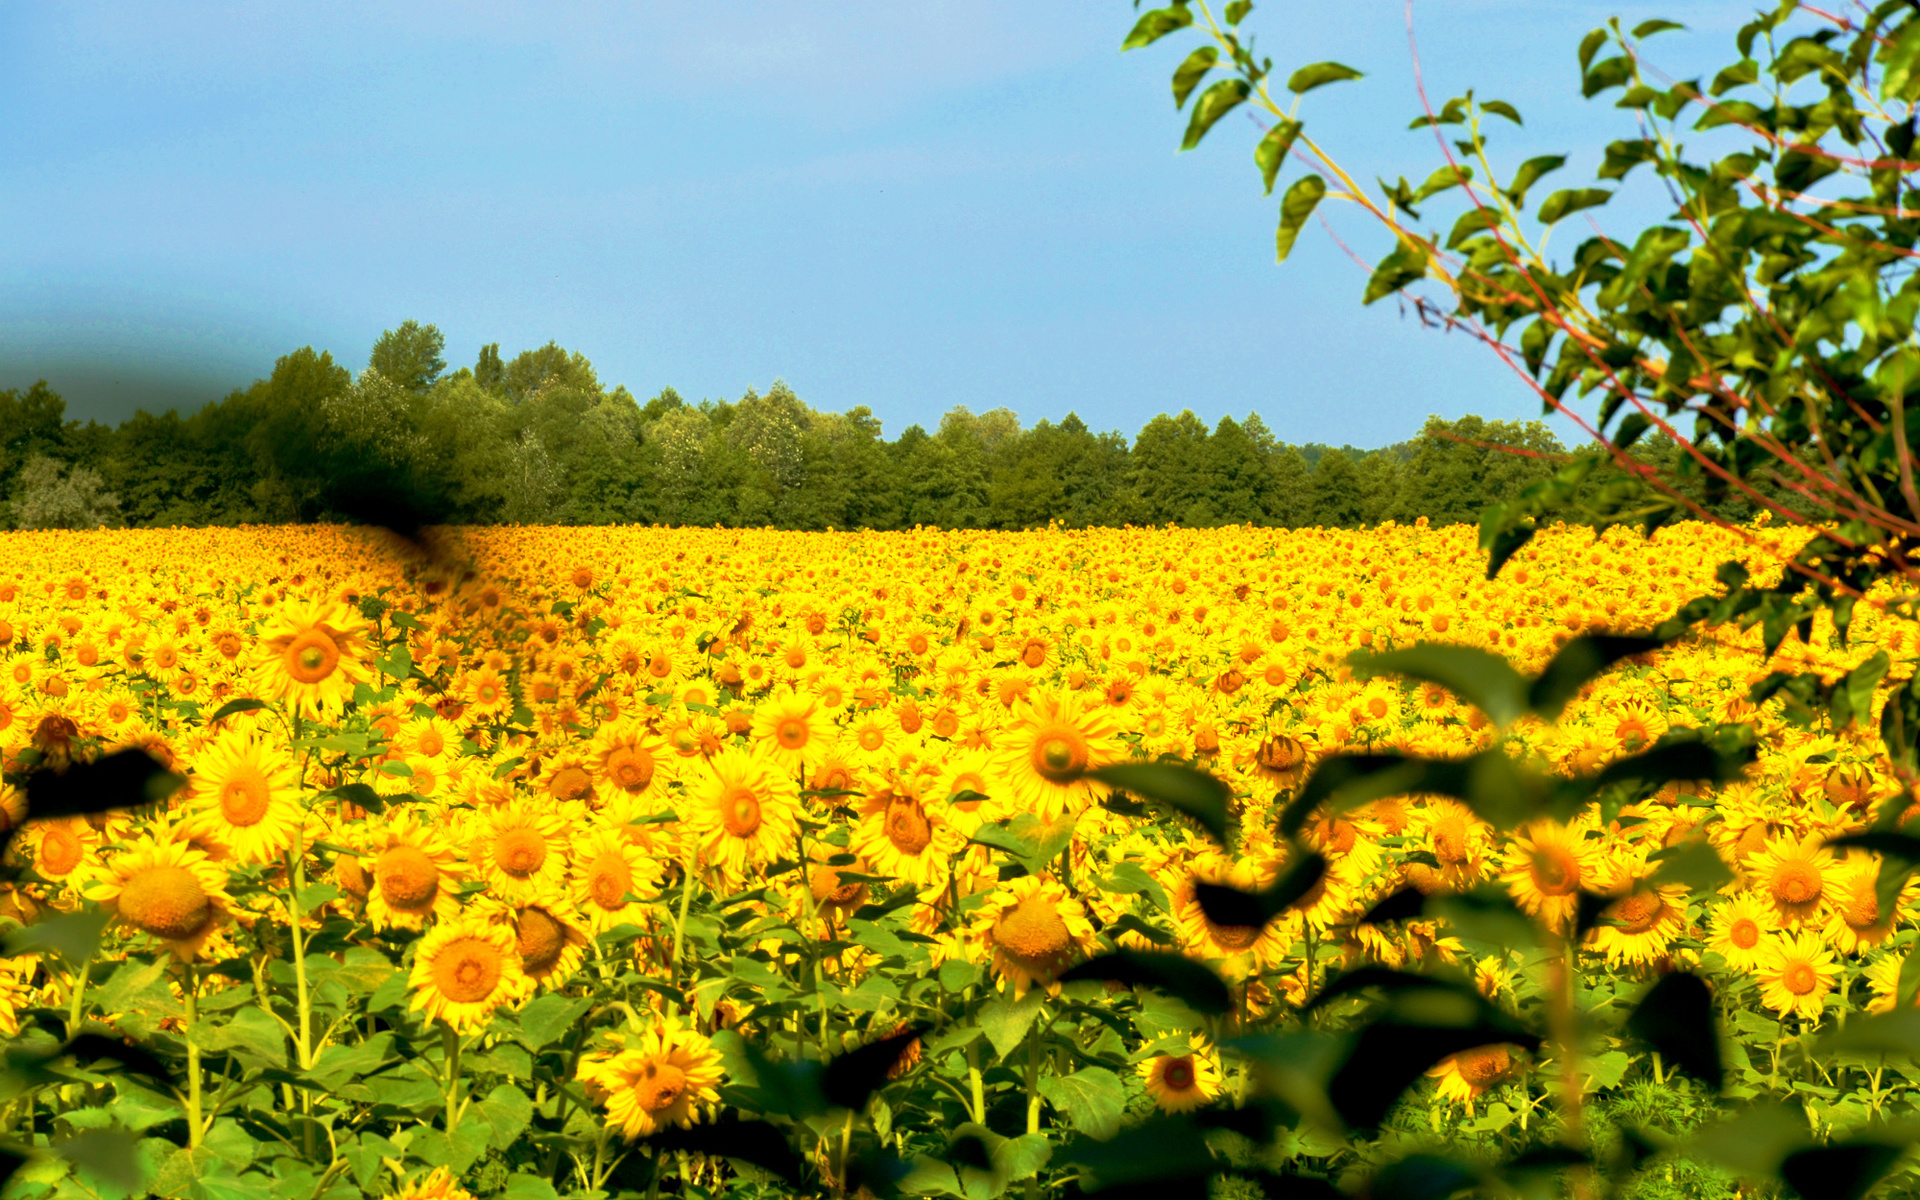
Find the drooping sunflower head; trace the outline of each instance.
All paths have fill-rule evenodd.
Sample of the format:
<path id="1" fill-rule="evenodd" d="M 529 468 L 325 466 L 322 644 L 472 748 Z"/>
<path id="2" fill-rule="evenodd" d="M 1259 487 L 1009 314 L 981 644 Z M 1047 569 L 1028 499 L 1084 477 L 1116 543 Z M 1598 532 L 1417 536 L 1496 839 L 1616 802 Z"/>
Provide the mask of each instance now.
<path id="1" fill-rule="evenodd" d="M 226 890 L 226 873 L 203 852 L 170 836 L 170 831 L 160 827 L 111 859 L 104 872 L 87 887 L 87 894 L 115 914 L 122 924 L 159 940 L 176 958 L 187 962 L 199 957 L 211 938 L 233 919 L 232 901 Z"/>
<path id="2" fill-rule="evenodd" d="M 971 931 L 976 944 L 1018 996 L 1037 983 L 1050 992 L 1058 988 L 1057 977 L 1091 951 L 1093 932 L 1082 905 L 1049 878 L 1026 875 L 999 886 L 977 913 Z"/>

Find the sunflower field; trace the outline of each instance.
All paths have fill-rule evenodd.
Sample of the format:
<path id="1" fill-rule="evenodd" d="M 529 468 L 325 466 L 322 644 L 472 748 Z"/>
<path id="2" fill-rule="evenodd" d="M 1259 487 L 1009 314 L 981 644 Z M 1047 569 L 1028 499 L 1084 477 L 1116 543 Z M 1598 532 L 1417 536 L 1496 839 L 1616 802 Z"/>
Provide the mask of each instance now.
<path id="1" fill-rule="evenodd" d="M 341 527 L 0 535 L 0 739 L 9 848 L 0 983 L 0 1136 L 11 1196 L 256 1198 L 865 1195 L 1449 1195 L 1468 1186 L 1583 1196 L 1764 1195 L 1743 1178 L 1806 1166 L 1920 1111 L 1920 1031 L 1898 1022 L 1920 988 L 1906 842 L 1868 827 L 1903 789 L 1877 733 L 1887 685 L 1917 653 L 1914 627 L 1860 604 L 1843 639 L 1824 616 L 1765 655 L 1762 631 L 1709 625 L 1576 678 L 1551 705 L 1392 667 L 1395 652 L 1439 644 L 1498 653 L 1522 682 L 1591 634 L 1649 629 L 1714 585 L 1715 563 L 1771 561 L 1788 534 L 1682 525 L 1658 536 L 1545 531 L 1491 583 L 1469 527 L 1353 531 L 1183 530 L 856 533 L 524 528 L 469 531 L 430 555 Z M 1832 714 L 1753 687 L 1784 667 L 1841 682 Z M 1747 728 L 1736 771 L 1708 732 Z M 1915 1181 L 1891 1139 L 1871 1172 Z M 1489 791 L 1578 802 L 1481 803 Z"/>

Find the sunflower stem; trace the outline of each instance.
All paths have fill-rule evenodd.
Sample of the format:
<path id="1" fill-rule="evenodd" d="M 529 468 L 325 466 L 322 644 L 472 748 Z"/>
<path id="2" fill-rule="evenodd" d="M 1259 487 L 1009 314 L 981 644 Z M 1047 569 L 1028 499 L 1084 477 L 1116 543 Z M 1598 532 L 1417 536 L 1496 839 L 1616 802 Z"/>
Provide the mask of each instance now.
<path id="1" fill-rule="evenodd" d="M 289 853 L 289 890 L 287 900 L 292 955 L 296 984 L 297 1025 L 296 1030 L 296 1051 L 300 1068 L 304 1072 L 312 1067 L 311 1002 L 305 959 L 305 946 L 299 897 L 305 886 L 304 853 L 301 835 L 297 832 Z M 300 1093 L 300 1106 L 303 1117 L 302 1140 L 305 1153 L 311 1159 L 315 1151 L 311 1092 L 303 1089 Z"/>
<path id="2" fill-rule="evenodd" d="M 85 992 L 95 954 L 89 953 L 76 969 L 72 980 L 67 1025 L 67 1035 L 70 1039 L 78 1034 Z"/>
<path id="3" fill-rule="evenodd" d="M 691 895 L 693 887 L 697 847 L 690 841 L 683 865 L 683 886 L 676 921 L 672 957 L 669 973 L 669 983 L 676 985 L 681 962 L 685 931 L 689 916 Z"/>
<path id="4" fill-rule="evenodd" d="M 972 1112 L 971 1116 L 974 1123 L 984 1125 L 985 1121 L 984 1086 L 980 1062 L 979 1041 L 977 1037 L 966 1046 L 966 1057 L 971 1094 Z"/>
<path id="5" fill-rule="evenodd" d="M 460 1117 L 460 1107 L 458 1101 L 459 1067 L 462 1040 L 452 1026 L 443 1022 L 441 1028 L 447 1066 L 446 1103 L 446 1131 L 449 1138 L 453 1136 Z"/>
<path id="6" fill-rule="evenodd" d="M 190 962 L 184 965 L 185 1018 L 183 1031 L 187 1054 L 188 1093 L 186 1103 L 189 1149 L 197 1149 L 203 1140 L 201 1058 L 200 1049 L 196 1040 L 198 971 Z"/>

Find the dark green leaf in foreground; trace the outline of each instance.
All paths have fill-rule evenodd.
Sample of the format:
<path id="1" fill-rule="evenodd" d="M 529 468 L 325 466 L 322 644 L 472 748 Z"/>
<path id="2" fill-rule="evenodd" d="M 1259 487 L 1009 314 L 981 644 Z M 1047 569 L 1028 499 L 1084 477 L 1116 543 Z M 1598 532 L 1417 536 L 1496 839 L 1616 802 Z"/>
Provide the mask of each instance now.
<path id="1" fill-rule="evenodd" d="M 685 1129 L 668 1126 L 645 1140 L 657 1153 L 684 1151 L 747 1163 L 773 1174 L 791 1186 L 798 1187 L 802 1181 L 803 1163 L 780 1128 L 766 1121 L 741 1119 L 736 1113 L 728 1112 L 711 1124 L 697 1124 Z"/>
<path id="2" fill-rule="evenodd" d="M 1904 1141 L 1861 1138 L 1797 1151 L 1787 1156 L 1780 1166 L 1780 1177 L 1804 1200 L 1858 1200 L 1877 1184 L 1905 1154 L 1907 1147 Z"/>
<path id="3" fill-rule="evenodd" d="M 885 1084 L 904 1058 L 929 1028 L 923 1024 L 915 1024 L 900 1032 L 837 1057 L 827 1064 L 821 1076 L 821 1092 L 829 1104 L 855 1110 L 863 1109 L 872 1093 Z"/>
<path id="4" fill-rule="evenodd" d="M 1172 763 L 1123 763 L 1089 772 L 1092 778 L 1128 793 L 1164 804 L 1195 820 L 1218 842 L 1224 845 L 1227 840 L 1228 803 L 1232 793 L 1226 784 L 1205 771 Z"/>
<path id="5" fill-rule="evenodd" d="M 1146 987 L 1177 997 L 1196 1011 L 1208 1015 L 1222 1015 L 1231 1009 L 1231 998 L 1227 987 L 1217 974 L 1203 964 L 1183 954 L 1146 952 L 1123 949 L 1095 957 L 1070 969 L 1059 978 L 1062 983 L 1084 980 L 1110 981 L 1136 987 Z"/>
<path id="6" fill-rule="evenodd" d="M 1658 649 L 1669 640 L 1648 635 L 1581 634 L 1559 649 L 1543 671 L 1528 687 L 1525 702 L 1527 707 L 1547 720 L 1557 720 L 1564 708 L 1589 681 L 1622 660 Z"/>
<path id="7" fill-rule="evenodd" d="M 1528 706 L 1527 683 L 1503 656 L 1474 646 L 1424 642 L 1407 649 L 1354 656 L 1355 669 L 1370 675 L 1390 674 L 1437 684 L 1485 713 L 1496 725 L 1505 726 L 1524 714 Z"/>
<path id="8" fill-rule="evenodd" d="M 1699 977 L 1686 972 L 1674 972 L 1662 977 L 1642 998 L 1627 1021 L 1628 1030 L 1669 1062 L 1718 1092 L 1724 1080 L 1718 1029 L 1714 1020 L 1712 989 Z"/>

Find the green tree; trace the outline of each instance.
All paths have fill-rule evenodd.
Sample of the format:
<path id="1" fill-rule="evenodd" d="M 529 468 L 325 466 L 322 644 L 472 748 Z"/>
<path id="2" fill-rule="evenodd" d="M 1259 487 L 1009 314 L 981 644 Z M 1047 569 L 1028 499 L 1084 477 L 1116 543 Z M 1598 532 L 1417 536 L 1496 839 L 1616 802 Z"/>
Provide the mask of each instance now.
<path id="1" fill-rule="evenodd" d="M 1366 517 L 1365 497 L 1362 492 L 1362 475 L 1353 457 L 1343 450 L 1330 450 L 1321 455 L 1309 476 L 1307 512 L 1304 523 L 1315 526 L 1349 528 L 1361 525 Z"/>
<path id="2" fill-rule="evenodd" d="M 101 475 L 85 466 L 68 466 L 48 456 L 36 455 L 27 461 L 17 476 L 11 508 L 16 528 L 31 530 L 67 529 L 71 530 L 92 529 L 118 523 L 120 508 L 118 498 L 105 490 Z"/>
<path id="3" fill-rule="evenodd" d="M 1151 525 L 1171 523 L 1203 527 L 1215 524 L 1213 460 L 1207 427 L 1188 409 L 1173 418 L 1161 413 L 1148 422 L 1135 438 L 1129 463 L 1129 490 L 1137 510 L 1137 520 Z"/>
<path id="4" fill-rule="evenodd" d="M 585 393 L 596 393 L 602 390 L 590 361 L 578 351 L 570 352 L 551 342 L 537 349 L 523 351 L 505 365 L 500 384 L 513 402 L 523 402 L 543 387 L 563 386 Z M 476 377 L 482 373 L 476 368 Z"/>
<path id="5" fill-rule="evenodd" d="M 421 325 L 410 318 L 395 329 L 385 331 L 375 343 L 370 354 L 368 366 L 398 386 L 412 392 L 424 392 L 435 383 L 446 369 L 444 337 L 436 325 Z"/>
<path id="6" fill-rule="evenodd" d="M 1488 421 L 1472 415 L 1453 421 L 1430 417 L 1405 468 L 1398 517 L 1409 521 L 1424 515 L 1433 524 L 1474 523 L 1489 504 L 1516 500 L 1525 489 L 1550 477 L 1566 457 L 1565 448 L 1542 422 Z"/>
<path id="7" fill-rule="evenodd" d="M 498 342 L 482 345 L 472 373 L 474 380 L 483 390 L 492 391 L 504 390 L 507 370 L 501 356 Z"/>

